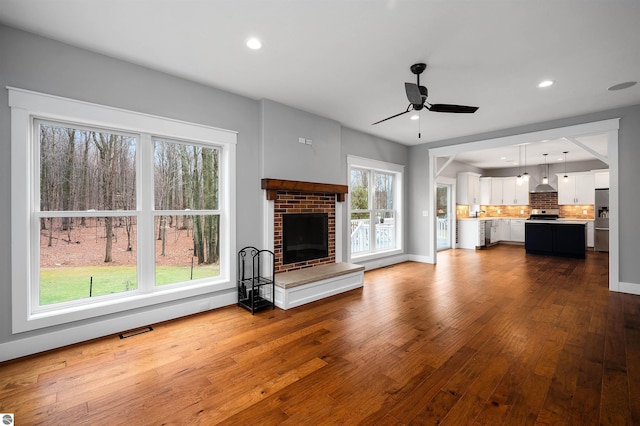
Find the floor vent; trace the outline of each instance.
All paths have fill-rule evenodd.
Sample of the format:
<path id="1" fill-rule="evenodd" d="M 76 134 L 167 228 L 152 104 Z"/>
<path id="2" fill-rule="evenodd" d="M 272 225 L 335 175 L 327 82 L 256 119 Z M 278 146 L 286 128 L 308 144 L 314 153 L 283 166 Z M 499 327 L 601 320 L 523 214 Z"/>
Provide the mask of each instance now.
<path id="1" fill-rule="evenodd" d="M 148 332 L 153 331 L 152 327 L 148 326 L 147 327 L 143 327 L 127 331 L 119 334 L 120 339 L 123 339 L 131 337 Z"/>

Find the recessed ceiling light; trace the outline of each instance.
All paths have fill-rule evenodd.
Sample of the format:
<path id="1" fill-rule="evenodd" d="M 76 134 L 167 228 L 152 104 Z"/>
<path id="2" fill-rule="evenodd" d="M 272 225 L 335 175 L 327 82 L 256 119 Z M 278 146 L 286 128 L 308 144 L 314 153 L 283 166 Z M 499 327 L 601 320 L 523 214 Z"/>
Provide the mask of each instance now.
<path id="1" fill-rule="evenodd" d="M 415 114 L 411 116 L 410 119 L 413 120 L 418 120 L 420 118 L 418 114 Z"/>
<path id="2" fill-rule="evenodd" d="M 249 38 L 246 43 L 247 47 L 253 50 L 257 50 L 261 49 L 262 45 L 261 41 L 259 39 L 255 38 Z"/>
<path id="3" fill-rule="evenodd" d="M 548 87 L 554 84 L 554 81 L 552 80 L 545 80 L 541 82 L 538 85 L 539 88 L 543 88 Z"/>
<path id="4" fill-rule="evenodd" d="M 607 89 L 610 91 L 622 90 L 633 86 L 637 84 L 638 83 L 634 81 L 630 81 L 628 82 L 620 83 L 612 86 Z"/>

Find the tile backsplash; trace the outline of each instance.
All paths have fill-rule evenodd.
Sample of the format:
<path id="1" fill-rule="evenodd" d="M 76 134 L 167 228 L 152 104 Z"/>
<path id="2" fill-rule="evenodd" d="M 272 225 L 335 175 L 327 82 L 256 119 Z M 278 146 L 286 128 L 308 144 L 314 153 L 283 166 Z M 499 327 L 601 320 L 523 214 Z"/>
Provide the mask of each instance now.
<path id="1" fill-rule="evenodd" d="M 580 219 L 591 220 L 595 218 L 595 214 L 594 205 L 560 205 L 560 217 L 563 218 Z"/>
<path id="2" fill-rule="evenodd" d="M 529 200 L 530 204 L 521 206 L 485 205 L 480 206 L 481 213 L 477 217 L 497 217 L 520 218 L 529 218 L 532 209 L 559 209 L 559 214 L 561 218 L 592 220 L 595 216 L 594 205 L 558 205 L 558 196 L 557 192 L 547 192 L 545 193 L 530 193 Z M 456 205 L 456 218 L 466 218 L 470 217 L 470 205 Z"/>
<path id="3" fill-rule="evenodd" d="M 533 209 L 559 209 L 558 200 L 558 192 L 545 192 L 543 193 L 530 193 L 530 207 Z"/>

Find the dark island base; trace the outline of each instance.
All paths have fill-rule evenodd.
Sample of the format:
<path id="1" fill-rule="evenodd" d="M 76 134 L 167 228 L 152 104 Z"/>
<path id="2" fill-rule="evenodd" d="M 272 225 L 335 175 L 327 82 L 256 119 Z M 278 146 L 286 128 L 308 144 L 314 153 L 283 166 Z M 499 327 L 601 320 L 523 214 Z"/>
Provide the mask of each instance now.
<path id="1" fill-rule="evenodd" d="M 527 254 L 546 255 L 586 259 L 586 226 L 583 224 L 578 224 L 556 223 L 552 222 L 550 223 L 525 223 L 525 249 Z"/>

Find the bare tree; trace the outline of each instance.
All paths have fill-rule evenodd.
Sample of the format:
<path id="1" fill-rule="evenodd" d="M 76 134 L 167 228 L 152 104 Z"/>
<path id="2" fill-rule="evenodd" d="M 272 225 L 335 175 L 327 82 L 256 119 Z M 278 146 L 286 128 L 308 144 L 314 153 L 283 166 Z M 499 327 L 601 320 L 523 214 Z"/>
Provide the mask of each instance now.
<path id="1" fill-rule="evenodd" d="M 115 155 L 116 135 L 92 132 L 92 137 L 95 145 L 99 152 L 100 163 L 101 187 L 101 192 L 103 199 L 103 210 L 113 210 L 113 190 L 116 164 Z M 104 263 L 108 263 L 112 262 L 113 227 L 112 217 L 105 215 L 105 238 L 106 238 Z"/>
<path id="2" fill-rule="evenodd" d="M 72 181 L 74 168 L 75 150 L 75 137 L 76 133 L 75 129 L 65 128 L 64 132 L 67 146 L 64 158 L 64 165 L 62 185 L 62 211 L 68 211 L 72 209 L 72 189 L 74 185 Z M 71 217 L 63 217 L 61 223 L 61 229 L 69 234 L 71 226 Z M 68 241 L 70 244 L 71 238 L 68 234 Z"/>
<path id="3" fill-rule="evenodd" d="M 217 181 L 218 159 L 217 150 L 205 148 L 202 151 L 202 172 L 204 208 L 209 209 L 213 209 L 217 208 L 217 192 L 218 194 Z M 218 261 L 218 216 L 205 215 L 204 234 L 206 253 L 206 264 L 212 264 Z"/>
<path id="4" fill-rule="evenodd" d="M 87 194 L 89 174 L 89 156 L 90 136 L 90 132 L 85 132 L 83 135 L 84 143 L 84 147 L 82 155 L 81 168 L 80 196 L 79 199 L 79 210 L 87 210 L 88 202 L 87 198 Z M 82 216 L 81 221 L 81 226 L 86 226 L 86 218 Z"/>

